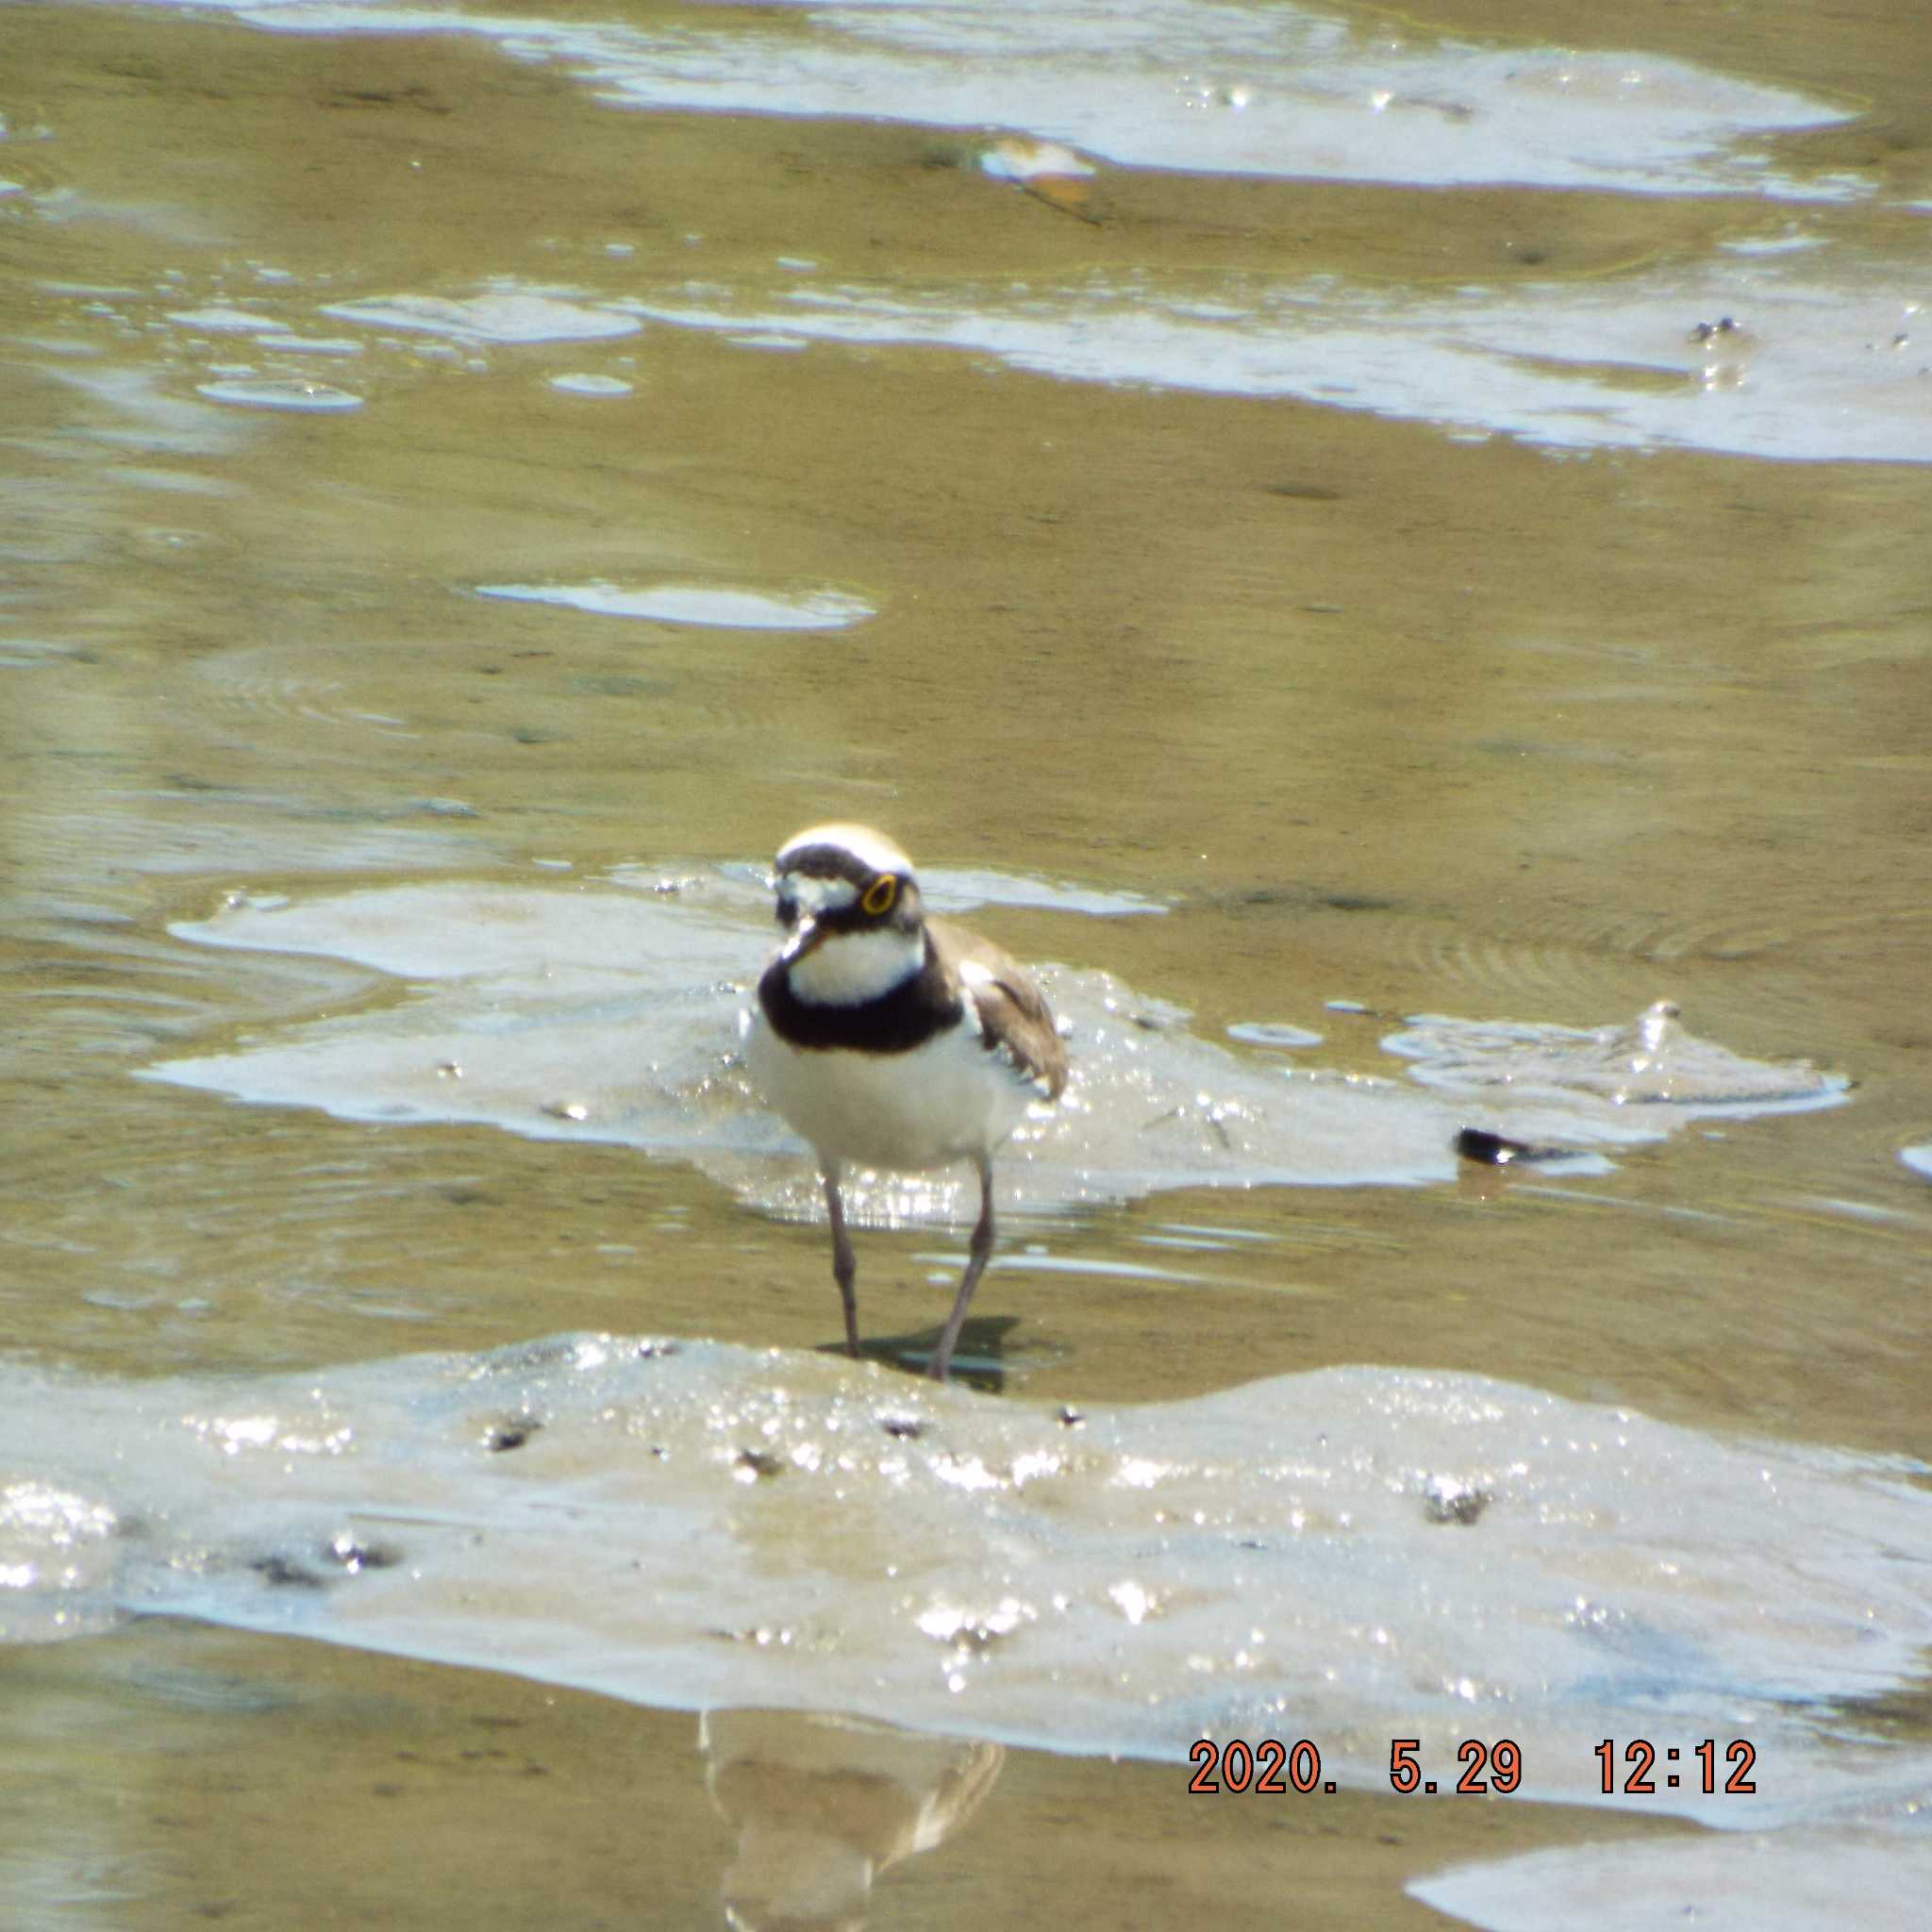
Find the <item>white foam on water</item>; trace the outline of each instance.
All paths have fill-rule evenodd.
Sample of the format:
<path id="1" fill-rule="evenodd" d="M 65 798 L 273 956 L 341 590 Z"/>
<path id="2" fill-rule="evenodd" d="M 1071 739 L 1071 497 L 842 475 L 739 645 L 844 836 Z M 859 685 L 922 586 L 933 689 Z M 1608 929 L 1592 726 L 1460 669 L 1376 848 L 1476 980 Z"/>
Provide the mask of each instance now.
<path id="1" fill-rule="evenodd" d="M 651 1705 L 845 1710 L 919 1728 L 1069 1751 L 1180 1759 L 1198 1737 L 1311 1739 L 1341 1783 L 1386 1790 L 1391 1738 L 1414 1738 L 1428 1774 L 1453 1779 L 1464 1739 L 1517 1743 L 1524 1797 L 1674 1812 L 1736 1830 L 1816 1825 L 1932 1777 L 1932 1758 L 1858 1711 L 1916 1684 L 1932 1634 L 1932 1501 L 1904 1462 L 1711 1436 L 1475 1375 L 1353 1366 L 1263 1381 L 1182 1403 L 1071 1411 L 985 1397 L 827 1356 L 581 1335 L 476 1357 L 417 1357 L 257 1379 L 99 1380 L 0 1364 L 0 1638 L 42 1641 L 134 1612 L 168 1612 L 520 1674 Z M 1750 1802 L 1696 1786 L 1606 1799 L 1596 1744 L 1640 1736 L 1659 1746 L 1750 1740 L 1759 1786 Z"/>
<path id="2" fill-rule="evenodd" d="M 1695 1924 L 1699 1932 L 1832 1932 L 1856 1925 L 1859 1932 L 1921 1932 L 1932 1886 L 1932 1847 L 1921 1824 L 1923 1786 L 1911 1785 L 1900 1792 L 1876 1792 L 1870 1811 L 1838 1819 L 1828 1829 L 1715 1835 L 1671 1841 L 1647 1840 L 1639 1857 L 1627 1842 L 1568 1847 L 1485 1864 L 1461 1866 L 1412 1882 L 1407 1889 L 1418 1900 L 1467 1924 L 1507 1932 L 1653 1932 L 1661 1925 Z"/>
<path id="3" fill-rule="evenodd" d="M 1582 1092 L 1595 1096 L 1616 1108 L 1647 1111 L 1688 1106 L 1700 1116 L 1793 1110 L 1838 1104 L 1845 1091 L 1844 1082 L 1823 1077 L 1794 1080 L 1792 1068 L 1750 1061 L 1689 1033 L 1674 1002 L 1658 1002 L 1628 1024 L 1581 1028 L 1544 1024 L 1465 1021 L 1444 1016 L 1420 1016 L 1381 1042 L 1386 1050 L 1410 1059 L 1412 1075 L 1425 1085 L 1460 1093 L 1507 1092 L 1512 1100 L 1541 1099 L 1564 1104 Z"/>
<path id="4" fill-rule="evenodd" d="M 628 587 L 599 581 L 581 585 L 479 584 L 477 593 L 490 598 L 552 604 L 593 614 L 708 627 L 794 631 L 843 629 L 874 614 L 874 608 L 858 598 L 827 590 L 774 594 L 730 587 L 667 584 Z"/>
<path id="5" fill-rule="evenodd" d="M 247 311 L 218 305 L 194 309 L 169 311 L 168 320 L 192 329 L 209 332 L 238 332 L 278 331 L 282 325 L 275 319 Z"/>
<path id="6" fill-rule="evenodd" d="M 549 386 L 563 392 L 593 397 L 612 397 L 627 395 L 633 392 L 634 385 L 621 378 L 589 373 L 568 373 L 549 377 Z"/>
<path id="7" fill-rule="evenodd" d="M 486 1123 L 535 1137 L 608 1140 L 692 1163 L 751 1205 L 789 1216 L 822 1212 L 810 1162 L 754 1093 L 738 1061 L 736 1020 L 770 946 L 769 894 L 753 868 L 665 874 L 661 890 L 412 883 L 267 907 L 234 898 L 208 920 L 175 924 L 175 936 L 197 943 L 340 957 L 412 982 L 410 993 L 269 1033 L 238 1050 L 163 1060 L 145 1075 L 261 1103 L 319 1107 L 348 1120 Z M 1625 1029 L 1418 1021 L 1395 1040 L 1387 1078 L 1239 1053 L 1190 1031 L 1184 1012 L 1100 971 L 1044 964 L 1039 974 L 1070 1037 L 1074 1076 L 1058 1107 L 1024 1124 L 998 1173 L 1008 1205 L 1047 1211 L 1189 1186 L 1415 1184 L 1452 1177 L 1457 1132 L 1473 1125 L 1542 1146 L 1608 1149 L 1659 1139 L 1709 1113 L 1776 1111 L 1841 1102 L 1847 1082 L 1802 1064 L 1750 1062 L 1670 1023 L 1671 1078 L 1665 1087 L 1630 1087 L 1628 1038 L 1657 1031 L 1653 1015 Z M 962 1177 L 945 1172 L 917 1176 L 854 1175 L 847 1195 L 855 1216 L 889 1225 L 950 1217 L 962 1197 Z M 1037 882 L 962 874 L 974 893 L 1037 901 Z"/>
<path id="8" fill-rule="evenodd" d="M 941 913 L 958 912 L 987 904 L 1108 917 L 1165 914 L 1168 906 L 1129 890 L 1098 888 L 1078 882 L 1042 879 L 985 869 L 923 866 L 918 870 L 922 893 L 929 907 Z"/>
<path id="9" fill-rule="evenodd" d="M 1281 1022 L 1241 1022 L 1231 1024 L 1225 1028 L 1229 1037 L 1245 1044 L 1270 1046 L 1291 1050 L 1310 1048 L 1324 1043 L 1324 1036 L 1291 1023 Z"/>
<path id="10" fill-rule="evenodd" d="M 1290 278 L 1217 275 L 1193 287 L 1096 273 L 1024 288 L 968 282 L 913 292 L 886 283 L 648 293 L 612 304 L 657 323 L 799 341 L 919 345 L 991 355 L 1014 367 L 1064 379 L 1294 399 L 1439 424 L 1455 432 L 1506 433 L 1560 449 L 1674 447 L 1793 459 L 1932 461 L 1932 390 L 1909 347 L 1917 292 L 1832 252 L 1635 272 L 1613 276 L 1441 291 L 1382 288 L 1329 275 Z"/>
<path id="11" fill-rule="evenodd" d="M 1064 378 L 1274 396 L 1440 423 L 1453 437 L 1504 433 L 1559 448 L 1675 447 L 1782 458 L 1925 461 L 1932 447 L 1932 391 L 1909 345 L 1920 291 L 1846 247 L 1789 229 L 1781 238 L 1731 238 L 1707 261 L 1672 258 L 1607 274 L 1452 288 L 1398 286 L 1330 275 L 1074 276 L 1016 291 L 1005 285 L 797 284 L 795 258 L 732 287 L 675 288 L 651 278 L 619 300 L 498 277 L 472 296 L 408 291 L 327 305 L 323 314 L 469 348 L 623 337 L 645 320 L 716 330 L 730 343 L 766 351 L 819 341 L 938 344 Z M 491 40 L 509 57 L 558 63 L 607 99 L 644 108 L 794 115 L 866 113 L 932 126 L 1024 129 L 984 149 L 981 163 L 1024 183 L 1094 163 L 1325 179 L 1781 198 L 1790 204 L 1872 197 L 1868 176 L 1779 175 L 1755 137 L 1849 118 L 1847 107 L 1654 56 L 1461 42 L 1297 10 L 1141 0 L 1138 6 L 819 5 L 775 24 L 729 7 L 670 29 L 291 0 L 227 9 L 255 25 L 311 33 L 459 33 Z M 215 305 L 175 313 L 205 327 L 243 327 L 243 311 Z M 1744 326 L 1700 342 L 1697 327 L 1728 316 Z"/>
<path id="12" fill-rule="evenodd" d="M 341 0 L 216 0 L 222 9 L 260 27 L 312 33 L 458 33 L 491 38 L 512 57 L 561 65 L 603 99 L 640 108 L 846 117 L 859 102 L 870 117 L 974 131 L 1010 129 L 1122 165 L 1308 178 L 1607 189 L 1632 192 L 1846 199 L 1867 191 L 1860 179 L 1786 175 L 1747 145 L 1748 136 L 1851 119 L 1855 107 L 1651 53 L 1551 48 L 1441 37 L 1384 15 L 1370 25 L 1288 4 L 1262 8 L 1190 0 L 1069 0 L 1051 8 L 1016 8 L 998 0 L 812 5 L 771 20 L 731 8 L 681 19 L 673 26 L 489 16 Z"/>
<path id="13" fill-rule="evenodd" d="M 568 299 L 566 293 L 505 283 L 470 298 L 455 298 L 402 293 L 391 296 L 325 305 L 322 314 L 379 328 L 422 332 L 470 345 L 523 344 L 622 338 L 638 332 L 640 325 L 634 317 L 614 313 L 608 308 Z"/>
<path id="14" fill-rule="evenodd" d="M 365 344 L 357 339 L 342 337 L 306 337 L 279 331 L 257 336 L 257 345 L 265 351 L 277 354 L 349 357 L 364 353 Z"/>
<path id="15" fill-rule="evenodd" d="M 300 378 L 237 377 L 197 385 L 197 392 L 211 399 L 235 406 L 294 412 L 340 413 L 361 408 L 364 398 L 338 387 Z"/>

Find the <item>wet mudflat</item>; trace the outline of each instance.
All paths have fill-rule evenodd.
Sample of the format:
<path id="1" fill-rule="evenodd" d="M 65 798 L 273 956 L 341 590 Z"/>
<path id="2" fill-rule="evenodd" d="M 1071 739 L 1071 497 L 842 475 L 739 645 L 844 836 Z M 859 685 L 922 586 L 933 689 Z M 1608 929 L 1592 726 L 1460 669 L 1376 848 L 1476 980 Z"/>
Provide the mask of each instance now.
<path id="1" fill-rule="evenodd" d="M 1617 46 L 1533 45 L 1521 20 L 1151 9 L 1132 50 L 1077 12 L 978 25 L 913 10 L 633 9 L 618 21 L 14 8 L 4 24 L 0 329 L 10 585 L 0 640 L 8 1357 L 0 1574 L 8 1761 L 42 1767 L 1 1869 L 48 1923 L 710 1923 L 819 1899 L 933 1922 L 1429 1923 L 1401 1888 L 1450 1864 L 1625 1835 L 1723 1846 L 1675 1819 L 1532 1801 L 1576 1796 L 1592 1760 L 1528 1764 L 1527 1802 L 1400 1799 L 1365 1778 L 1365 1740 L 1407 1710 L 1416 1734 L 1545 1723 L 1504 1607 L 1608 1643 L 1620 1742 L 1757 1739 L 1775 1884 L 1753 1924 L 1806 1924 L 1807 1885 L 1842 1900 L 1844 1860 L 1909 1898 L 1884 1807 L 1922 1791 L 1923 1699 L 1906 1655 L 1924 1605 L 1883 1567 L 1925 1407 L 1926 1184 L 1900 1152 L 1932 1140 L 1922 958 L 1927 928 L 1924 27 L 1906 9 L 1746 50 L 1674 8 L 1620 18 Z M 985 1588 L 910 1577 L 879 1613 L 885 1717 L 932 1741 L 929 1762 L 855 1724 L 839 1751 L 798 1687 L 831 1678 L 840 1560 L 858 1584 L 888 1560 L 856 1527 L 824 1434 L 846 1402 L 888 1416 L 964 1234 L 930 1191 L 882 1190 L 861 1241 L 861 1307 L 883 1366 L 850 1374 L 804 1174 L 733 1087 L 729 990 L 757 969 L 756 867 L 817 817 L 885 824 L 981 924 L 1047 966 L 1085 1035 L 1100 1113 L 1020 1151 L 1021 1210 L 965 1337 L 984 1389 L 909 1439 L 907 1466 L 1038 1538 L 1057 1513 L 1099 1508 L 1132 1467 L 1134 1405 L 1205 1402 L 1146 1426 L 1191 1508 L 1285 1541 L 1184 1606 L 1137 1518 L 1132 1556 L 1106 1541 Z M 451 1622 L 431 1596 L 395 1605 L 420 1533 L 385 1519 L 384 1452 L 451 1467 L 438 1522 L 485 1501 L 519 1459 L 539 1505 L 621 1469 L 555 1389 L 460 1411 L 431 1453 L 424 1424 L 450 1374 L 502 1375 L 482 1355 L 563 1333 L 782 1352 L 758 1370 L 735 1353 L 674 1401 L 670 1490 L 601 1493 L 597 1551 L 625 1509 L 729 1525 L 780 1575 L 826 1577 L 817 1649 L 738 1599 L 689 1616 L 745 1661 L 738 1701 L 791 1707 L 760 1730 L 640 1674 L 597 1686 L 557 1659 L 605 1618 L 646 1652 L 620 1586 L 575 1612 L 558 1588 Z M 1589 1171 L 1458 1169 L 1439 1124 L 1491 1117 L 1495 1061 L 1458 1090 L 1388 1046 L 1417 1014 L 1511 1029 L 1624 1026 L 1667 998 L 1684 1027 L 1750 1068 L 1808 1070 L 1845 1088 L 1820 1110 L 1676 1115 Z M 1054 1735 L 1064 1706 L 1042 1679 L 1030 1725 L 973 1699 L 1065 1612 L 1162 1677 L 1174 1724 L 1257 1738 L 1245 1614 L 1340 1678 L 1357 1718 L 1296 1689 L 1267 1722 L 1345 1769 L 1335 1798 L 1189 1797 L 1188 1767 L 1122 1724 Z M 1722 1666 L 1616 1565 L 1738 1525 L 1712 1574 L 1813 1577 L 1783 1653 L 1728 1627 Z M 1605 1461 L 1569 1491 L 1576 1541 L 1510 1568 L 1487 1539 L 1513 1509 L 1554 1508 L 1518 1412 L 1479 1377 L 1556 1405 L 1565 1439 L 1611 1441 L 1615 1417 L 1657 1418 L 1664 1461 Z M 1118 1461 L 1039 1474 L 972 1404 L 1124 1430 Z M 276 1461 L 325 1455 L 288 1379 L 313 1374 L 367 1455 L 292 1508 Z M 1446 1595 L 1439 1656 L 1394 1570 L 1462 1537 L 1494 1593 Z M 1740 1440 L 1814 1500 L 1755 1513 L 1722 1486 Z M 1333 1370 L 1414 1407 L 1377 1463 Z M 1826 1574 L 1882 1604 L 1885 1642 L 1839 1653 Z M 405 1657 L 258 1633 L 261 1625 L 355 1641 L 361 1584 Z M 1825 1828 L 1814 1752 L 1856 1763 L 1855 1824 Z M 1313 1490 L 1348 1471 L 1392 1508 L 1334 1521 Z M 311 1807 L 326 1802 L 358 1859 L 321 1870 Z M 232 1853 L 267 1832 L 275 1879 L 236 1890 Z M 761 1382 L 817 1419 L 758 1436 Z M 1715 1514 L 1643 1514 L 1674 1480 Z M 1162 1849 L 1127 1892 L 1110 1892 L 1127 1846 Z M 121 1621 L 128 1603 L 249 1625 Z M 484 1435 L 521 1415 L 543 1424 L 511 1455 Z M 193 1604 L 142 1598 L 158 1573 L 193 1583 Z M 650 1401 L 583 1384 L 641 1428 Z"/>

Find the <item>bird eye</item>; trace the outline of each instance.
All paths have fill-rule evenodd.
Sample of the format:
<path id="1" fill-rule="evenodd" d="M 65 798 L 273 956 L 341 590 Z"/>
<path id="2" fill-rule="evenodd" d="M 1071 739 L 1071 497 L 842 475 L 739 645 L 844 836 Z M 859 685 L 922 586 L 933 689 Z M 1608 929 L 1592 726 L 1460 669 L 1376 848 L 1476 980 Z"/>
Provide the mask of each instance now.
<path id="1" fill-rule="evenodd" d="M 861 908 L 869 916 L 875 918 L 883 916 L 891 910 L 897 897 L 898 880 L 894 875 L 888 874 L 877 877 L 867 890 L 860 900 Z"/>
<path id="2" fill-rule="evenodd" d="M 775 902 L 775 913 L 777 921 L 782 926 L 790 927 L 797 923 L 799 907 L 796 897 L 789 891 L 780 890 Z"/>

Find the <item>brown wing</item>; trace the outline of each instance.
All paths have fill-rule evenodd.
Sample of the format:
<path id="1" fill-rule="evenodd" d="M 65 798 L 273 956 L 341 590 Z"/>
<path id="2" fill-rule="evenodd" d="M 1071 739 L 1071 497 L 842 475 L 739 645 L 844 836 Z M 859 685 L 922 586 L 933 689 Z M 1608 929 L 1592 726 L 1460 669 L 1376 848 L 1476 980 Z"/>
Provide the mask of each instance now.
<path id="1" fill-rule="evenodd" d="M 1048 1004 L 1034 979 L 1001 948 L 965 929 L 936 918 L 926 923 L 941 958 L 953 974 L 970 962 L 991 977 L 973 976 L 970 989 L 990 1047 L 1004 1052 L 1025 1075 L 1039 1082 L 1052 1100 L 1063 1091 L 1068 1074 L 1068 1056 Z"/>

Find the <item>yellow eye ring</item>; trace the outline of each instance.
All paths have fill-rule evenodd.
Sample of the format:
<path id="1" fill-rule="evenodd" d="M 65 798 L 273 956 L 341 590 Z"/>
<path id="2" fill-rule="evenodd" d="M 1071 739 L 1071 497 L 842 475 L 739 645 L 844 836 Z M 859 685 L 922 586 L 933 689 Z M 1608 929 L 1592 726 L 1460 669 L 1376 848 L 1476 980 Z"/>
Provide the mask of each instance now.
<path id="1" fill-rule="evenodd" d="M 860 904 L 862 910 L 870 917 L 880 917 L 891 911 L 895 902 L 898 890 L 898 879 L 889 873 L 876 878 L 861 897 Z"/>

